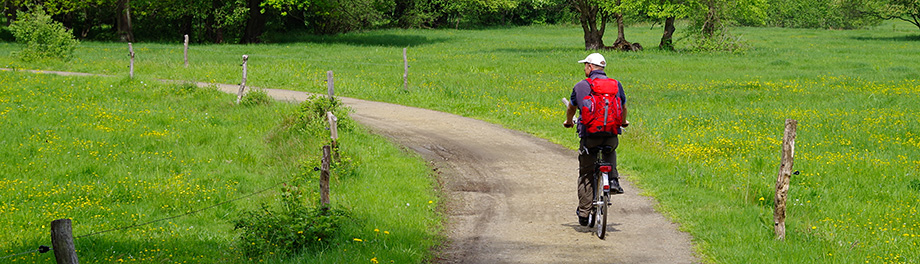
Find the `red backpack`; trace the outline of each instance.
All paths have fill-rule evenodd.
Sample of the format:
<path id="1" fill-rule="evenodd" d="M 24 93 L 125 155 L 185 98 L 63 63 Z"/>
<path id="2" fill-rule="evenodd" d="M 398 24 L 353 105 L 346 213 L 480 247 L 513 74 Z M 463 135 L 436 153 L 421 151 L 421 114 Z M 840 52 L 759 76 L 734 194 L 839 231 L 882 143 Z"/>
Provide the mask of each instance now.
<path id="1" fill-rule="evenodd" d="M 618 129 L 623 123 L 623 108 L 619 96 L 619 83 L 613 79 L 590 79 L 586 79 L 591 88 L 591 93 L 583 98 L 581 105 L 581 120 L 587 136 L 612 136 L 618 134 Z"/>

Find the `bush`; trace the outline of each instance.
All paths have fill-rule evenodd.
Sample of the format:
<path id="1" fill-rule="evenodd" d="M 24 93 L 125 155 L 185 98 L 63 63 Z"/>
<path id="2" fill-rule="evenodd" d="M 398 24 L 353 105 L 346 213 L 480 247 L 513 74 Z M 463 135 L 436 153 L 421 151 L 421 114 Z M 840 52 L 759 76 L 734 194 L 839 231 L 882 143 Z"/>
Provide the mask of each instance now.
<path id="1" fill-rule="evenodd" d="M 296 202 L 292 203 L 294 198 L 290 193 L 286 193 L 282 197 L 286 204 L 282 210 L 276 212 L 264 204 L 259 211 L 246 212 L 235 224 L 235 229 L 242 230 L 240 237 L 240 246 L 243 252 L 247 257 L 256 258 L 266 254 L 279 255 L 292 255 L 300 252 L 305 249 L 314 248 L 325 243 L 331 242 L 343 221 L 348 218 L 345 211 L 332 208 L 308 207 Z"/>
<path id="2" fill-rule="evenodd" d="M 244 106 L 251 106 L 270 105 L 274 101 L 267 93 L 267 92 L 262 89 L 254 89 L 245 94 L 245 95 L 242 99 L 241 104 Z"/>
<path id="3" fill-rule="evenodd" d="M 239 219 L 235 221 L 234 229 L 241 230 L 240 237 L 240 246 L 246 257 L 257 258 L 263 255 L 290 255 L 298 253 L 305 249 L 316 248 L 320 245 L 333 241 L 341 225 L 348 217 L 347 212 L 339 209 L 314 206 L 319 201 L 317 180 L 318 174 L 308 165 L 303 167 L 301 174 L 294 177 L 283 185 L 279 193 L 278 204 L 274 205 L 262 204 L 260 209 L 243 213 Z"/>
<path id="4" fill-rule="evenodd" d="M 17 55 L 23 60 L 28 61 L 45 58 L 56 58 L 64 60 L 68 60 L 72 58 L 75 49 L 78 42 L 73 36 L 70 30 L 64 28 L 62 24 L 53 20 L 50 15 L 46 14 L 42 8 L 38 7 L 31 13 L 26 13 L 19 11 L 17 15 L 19 19 L 11 23 L 9 29 L 18 43 L 25 44 L 25 46 Z"/>

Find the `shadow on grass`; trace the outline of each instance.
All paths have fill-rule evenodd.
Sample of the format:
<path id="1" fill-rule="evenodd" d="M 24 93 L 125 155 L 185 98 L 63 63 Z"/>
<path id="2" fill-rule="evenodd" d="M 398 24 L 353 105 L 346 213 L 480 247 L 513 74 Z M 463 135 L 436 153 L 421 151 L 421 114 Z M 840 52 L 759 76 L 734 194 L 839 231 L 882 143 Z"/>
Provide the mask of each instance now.
<path id="1" fill-rule="evenodd" d="M 412 47 L 447 42 L 449 38 L 430 37 L 422 35 L 403 35 L 370 32 L 370 33 L 345 34 L 333 35 L 313 35 L 302 33 L 297 33 L 286 36 L 278 36 L 269 40 L 270 43 L 300 43 L 331 44 L 339 44 L 370 47 Z"/>
<path id="2" fill-rule="evenodd" d="M 501 48 L 492 50 L 491 52 L 520 54 L 521 53 L 535 53 L 540 54 L 558 52 L 565 51 L 584 50 L 577 47 L 544 47 L 540 48 Z"/>
<path id="3" fill-rule="evenodd" d="M 885 37 L 861 37 L 863 36 L 852 37 L 852 39 L 859 40 L 865 40 L 886 41 L 920 41 L 920 35 L 903 35 L 905 36 Z"/>

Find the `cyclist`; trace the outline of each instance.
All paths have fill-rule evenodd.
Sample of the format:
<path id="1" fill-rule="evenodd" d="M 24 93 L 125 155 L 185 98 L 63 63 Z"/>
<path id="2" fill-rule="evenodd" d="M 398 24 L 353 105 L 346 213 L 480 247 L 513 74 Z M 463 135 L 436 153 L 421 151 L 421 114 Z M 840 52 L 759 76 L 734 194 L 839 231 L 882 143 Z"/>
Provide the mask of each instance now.
<path id="1" fill-rule="evenodd" d="M 618 145 L 618 136 L 622 131 L 619 127 L 616 134 L 606 137 L 595 137 L 587 136 L 583 125 L 579 122 L 577 131 L 580 138 L 579 155 L 579 170 L 577 192 L 579 203 L 576 211 L 580 225 L 584 226 L 588 225 L 588 217 L 592 206 L 593 192 L 591 184 L 595 170 L 595 162 L 597 158 L 597 150 L 599 146 L 606 145 L 612 147 L 612 153 L 605 154 L 605 160 L 613 166 L 609 180 L 611 194 L 622 194 L 623 190 L 619 185 L 616 167 L 616 149 Z M 586 79 L 574 84 L 566 114 L 566 119 L 563 125 L 568 128 L 575 126 L 573 119 L 581 100 L 591 93 L 591 88 Z M 598 53 L 592 53 L 583 60 L 577 61 L 584 64 L 585 77 L 593 79 L 608 79 L 604 70 L 607 64 L 604 57 Z M 623 120 L 626 120 L 626 98 L 621 84 L 618 91 L 622 106 Z"/>

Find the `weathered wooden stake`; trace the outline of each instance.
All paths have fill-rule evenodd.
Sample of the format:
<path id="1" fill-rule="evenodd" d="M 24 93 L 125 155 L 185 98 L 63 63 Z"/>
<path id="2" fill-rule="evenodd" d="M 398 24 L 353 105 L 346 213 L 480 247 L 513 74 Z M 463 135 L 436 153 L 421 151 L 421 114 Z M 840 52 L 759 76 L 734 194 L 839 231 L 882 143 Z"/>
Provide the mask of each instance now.
<path id="1" fill-rule="evenodd" d="M 334 98 L 334 82 L 333 71 L 327 71 L 327 90 L 328 98 L 331 100 L 335 99 Z"/>
<path id="2" fill-rule="evenodd" d="M 186 33 L 186 35 L 184 35 L 184 65 L 187 69 L 189 65 L 188 55 L 189 41 L 189 37 Z"/>
<path id="3" fill-rule="evenodd" d="M 323 155 L 321 166 L 320 185 L 320 193 L 321 203 L 322 207 L 327 208 L 330 202 L 329 193 L 330 164 L 331 162 L 331 147 L 327 145 L 322 147 Z"/>
<path id="4" fill-rule="evenodd" d="M 240 85 L 240 89 L 239 89 L 237 101 L 236 103 L 239 104 L 243 95 L 245 88 L 247 77 L 247 69 L 248 55 L 242 55 L 242 61 L 243 59 L 242 68 L 242 80 Z"/>
<path id="5" fill-rule="evenodd" d="M 327 119 L 329 123 L 330 135 L 332 141 L 332 145 L 334 148 L 337 144 L 338 135 L 337 130 L 337 117 L 331 112 L 327 112 Z"/>
<path id="6" fill-rule="evenodd" d="M 785 120 L 785 128 L 782 146 L 782 155 L 781 162 L 776 184 L 776 192 L 774 201 L 775 206 L 774 211 L 774 229 L 777 240 L 785 240 L 785 234 L 786 202 L 794 160 L 794 146 L 796 134 L 797 121 L 792 119 Z"/>
<path id="7" fill-rule="evenodd" d="M 75 247 L 73 241 L 71 223 L 71 219 L 59 219 L 51 222 L 51 233 L 52 245 L 56 261 L 59 264 L 75 264 L 79 263 L 77 254 L 75 252 Z"/>
<path id="8" fill-rule="evenodd" d="M 407 52 L 407 48 L 404 48 L 403 50 L 404 66 L 404 76 L 403 74 L 404 80 L 404 90 L 408 91 L 408 67 Z"/>
<path id="9" fill-rule="evenodd" d="M 134 77 L 134 72 L 135 56 L 135 52 L 133 51 L 133 47 L 132 43 L 128 42 L 130 60 L 129 69 L 129 77 L 132 78 Z"/>

